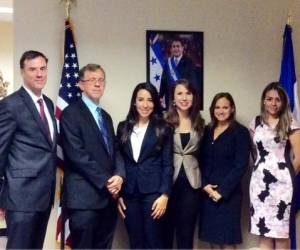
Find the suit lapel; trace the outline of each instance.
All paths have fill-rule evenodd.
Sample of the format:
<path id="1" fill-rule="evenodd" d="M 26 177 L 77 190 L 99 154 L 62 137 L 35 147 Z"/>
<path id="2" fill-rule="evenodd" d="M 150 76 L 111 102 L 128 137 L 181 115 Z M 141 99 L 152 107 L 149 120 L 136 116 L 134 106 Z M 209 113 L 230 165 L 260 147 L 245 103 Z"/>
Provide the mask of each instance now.
<path id="1" fill-rule="evenodd" d="M 184 149 L 183 147 L 182 149 L 182 144 L 180 136 L 180 133 L 178 128 L 175 129 L 174 139 L 175 145 L 177 145 L 179 147 L 179 151 L 183 153 L 183 154 L 187 154 L 191 151 L 194 151 L 194 148 L 198 146 L 198 139 L 199 137 L 196 131 L 192 129 L 190 133 L 190 137 L 188 142 Z"/>
<path id="2" fill-rule="evenodd" d="M 191 151 L 194 151 L 197 146 L 198 148 L 198 143 L 199 139 L 198 139 L 199 137 L 196 131 L 192 129 L 192 131 L 190 133 L 190 138 L 186 146 L 183 150 L 184 153 L 187 154 Z"/>
<path id="3" fill-rule="evenodd" d="M 30 96 L 22 86 L 19 91 L 20 96 L 22 97 L 27 107 L 31 113 L 34 119 L 38 125 L 42 133 L 45 137 L 49 145 L 52 146 L 52 142 L 50 142 L 45 128 L 40 117 L 40 115 L 31 97 Z"/>
<path id="4" fill-rule="evenodd" d="M 55 147 L 57 139 L 57 132 L 56 119 L 54 113 L 53 107 L 47 99 L 47 98 L 44 97 L 45 102 L 47 106 L 48 110 L 50 114 L 53 126 L 53 137 L 52 146 Z M 50 127 L 50 124 L 49 125 Z"/>
<path id="5" fill-rule="evenodd" d="M 177 150 L 175 151 L 183 152 L 182 144 L 181 142 L 179 128 L 177 128 L 175 129 L 174 138 L 174 144 L 176 148 L 177 146 Z"/>
<path id="6" fill-rule="evenodd" d="M 82 114 L 87 121 L 87 124 L 90 124 L 95 133 L 95 134 L 99 139 L 105 149 L 106 152 L 109 156 L 109 152 L 108 154 L 105 143 L 103 137 L 99 128 L 93 116 L 88 108 L 80 98 L 79 102 L 79 106 Z"/>
<path id="7" fill-rule="evenodd" d="M 150 121 L 149 123 L 144 137 L 143 140 L 141 148 L 140 153 L 138 160 L 138 162 L 144 159 L 147 154 L 147 153 L 150 149 L 151 151 L 154 149 L 155 145 L 155 143 L 157 139 L 155 132 L 155 128 L 153 122 Z"/>
<path id="8" fill-rule="evenodd" d="M 114 130 L 113 126 L 108 118 L 108 117 L 107 113 L 103 110 L 102 111 L 102 115 L 104 123 L 105 123 L 109 138 L 108 137 L 109 141 L 109 144 L 111 145 L 109 145 L 111 153 L 107 152 L 108 154 L 112 156 L 114 153 L 114 141 L 115 137 Z M 103 138 L 102 133 L 101 135 L 103 140 L 103 143 L 105 143 Z M 101 134 L 101 130 L 100 132 Z M 106 149 L 106 146 L 105 147 Z"/>
<path id="9" fill-rule="evenodd" d="M 183 55 L 179 62 L 177 66 L 177 69 L 180 69 L 184 66 L 185 62 L 185 58 Z"/>
<path id="10" fill-rule="evenodd" d="M 130 139 L 126 141 L 124 149 L 127 155 L 133 160 L 134 160 L 133 156 L 133 152 L 131 143 L 131 139 L 129 138 Z"/>

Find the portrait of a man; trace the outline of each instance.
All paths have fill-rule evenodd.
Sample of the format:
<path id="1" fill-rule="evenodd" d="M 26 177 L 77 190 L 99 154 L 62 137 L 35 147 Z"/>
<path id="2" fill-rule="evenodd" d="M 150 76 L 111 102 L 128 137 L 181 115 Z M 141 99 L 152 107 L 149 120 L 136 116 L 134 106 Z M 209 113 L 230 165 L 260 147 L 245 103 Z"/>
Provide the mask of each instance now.
<path id="1" fill-rule="evenodd" d="M 203 105 L 203 33 L 201 32 L 150 31 L 147 31 L 147 76 L 149 81 L 154 85 L 155 85 L 159 93 L 163 107 L 167 109 L 169 102 L 169 93 L 176 80 L 181 79 L 186 79 L 192 84 L 200 96 L 201 104 L 201 110 Z"/>

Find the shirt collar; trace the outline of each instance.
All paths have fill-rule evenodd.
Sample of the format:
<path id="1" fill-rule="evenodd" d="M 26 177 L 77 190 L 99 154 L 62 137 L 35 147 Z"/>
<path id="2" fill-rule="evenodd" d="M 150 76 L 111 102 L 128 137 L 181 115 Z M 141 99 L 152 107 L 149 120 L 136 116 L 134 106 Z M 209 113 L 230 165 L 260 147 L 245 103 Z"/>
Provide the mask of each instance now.
<path id="1" fill-rule="evenodd" d="M 178 60 L 178 64 L 183 56 L 182 54 L 181 56 L 177 57 L 174 57 L 174 60 L 176 58 Z"/>
<path id="2" fill-rule="evenodd" d="M 96 111 L 96 110 L 98 106 L 101 110 L 101 108 L 99 104 L 98 105 L 94 102 L 88 97 L 83 93 L 82 95 L 82 99 L 83 101 L 91 111 Z"/>
<path id="3" fill-rule="evenodd" d="M 30 96 L 34 102 L 34 103 L 38 103 L 36 102 L 40 99 L 43 99 L 43 95 L 41 94 L 40 96 L 36 96 L 24 83 L 23 86 L 26 91 Z"/>

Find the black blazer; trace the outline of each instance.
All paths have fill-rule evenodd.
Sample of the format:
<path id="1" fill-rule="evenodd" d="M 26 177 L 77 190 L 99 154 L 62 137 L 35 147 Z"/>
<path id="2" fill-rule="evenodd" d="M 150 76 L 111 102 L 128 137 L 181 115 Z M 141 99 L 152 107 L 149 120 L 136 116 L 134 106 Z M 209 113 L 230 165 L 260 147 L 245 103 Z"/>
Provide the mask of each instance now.
<path id="1" fill-rule="evenodd" d="M 110 139 L 113 145 L 113 151 L 111 156 L 107 151 L 102 135 L 97 124 L 88 108 L 81 99 L 71 104 L 62 112 L 61 121 L 61 132 L 65 162 L 65 172 L 63 192 L 63 203 L 67 208 L 80 209 L 97 209 L 102 208 L 107 205 L 111 195 L 109 194 L 105 185 L 108 179 L 113 175 L 117 175 L 124 176 L 124 171 L 120 162 L 116 165 L 115 136 L 112 120 L 109 114 L 103 110 L 103 118 L 107 126 Z"/>
<path id="2" fill-rule="evenodd" d="M 137 162 L 134 160 L 130 138 L 124 145 L 120 142 L 122 127 L 126 123 L 122 122 L 118 125 L 117 134 L 121 155 L 124 161 L 124 165 L 126 172 L 126 178 L 122 188 L 122 194 L 127 195 L 131 195 L 137 190 L 141 193 L 145 194 L 157 192 L 161 194 L 169 194 L 172 186 L 173 166 L 173 135 L 171 131 L 168 131 L 166 136 L 162 144 L 161 149 L 157 149 L 158 141 L 158 137 L 156 136 L 154 123 L 150 121 L 143 140 L 139 157 Z"/>
<path id="3" fill-rule="evenodd" d="M 47 209 L 53 201 L 55 188 L 56 150 L 56 136 L 57 130 L 53 104 L 51 100 L 45 96 L 43 97 L 51 116 L 54 129 L 54 135 L 53 142 L 48 140 L 47 133 L 36 107 L 30 96 L 22 86 L 18 91 L 3 99 L 0 103 L 0 176 L 4 177 L 0 200 L 0 207 L 10 210 L 16 211 L 43 211 Z"/>

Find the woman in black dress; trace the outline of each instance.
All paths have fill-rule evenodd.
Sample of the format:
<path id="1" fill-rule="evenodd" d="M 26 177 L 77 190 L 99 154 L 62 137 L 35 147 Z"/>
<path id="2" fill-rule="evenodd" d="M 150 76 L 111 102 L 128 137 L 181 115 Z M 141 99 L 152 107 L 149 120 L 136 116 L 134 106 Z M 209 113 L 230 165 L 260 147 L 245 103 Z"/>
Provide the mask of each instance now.
<path id="1" fill-rule="evenodd" d="M 237 244 L 242 242 L 240 221 L 241 217 L 241 202 L 242 198 L 241 179 L 246 169 L 248 162 L 250 147 L 250 139 L 248 130 L 234 119 L 236 110 L 233 98 L 229 93 L 219 93 L 214 98 L 211 104 L 210 109 L 211 122 L 205 129 L 201 151 L 201 160 L 202 184 L 204 195 L 201 205 L 201 218 L 199 228 L 199 238 L 204 241 L 209 242 L 212 248 L 229 249 L 235 249 Z"/>

